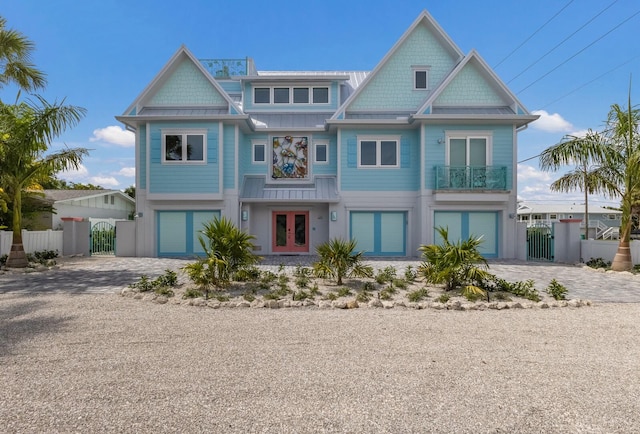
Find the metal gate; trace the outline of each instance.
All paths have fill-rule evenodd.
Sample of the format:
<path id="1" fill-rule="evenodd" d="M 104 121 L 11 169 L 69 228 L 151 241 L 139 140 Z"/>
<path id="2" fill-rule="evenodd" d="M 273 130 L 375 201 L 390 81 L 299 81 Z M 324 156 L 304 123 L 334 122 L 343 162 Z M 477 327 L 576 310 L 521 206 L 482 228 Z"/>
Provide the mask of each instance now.
<path id="1" fill-rule="evenodd" d="M 90 250 L 92 255 L 115 255 L 116 231 L 115 226 L 107 222 L 97 222 L 91 226 L 90 237 Z"/>
<path id="2" fill-rule="evenodd" d="M 553 226 L 542 223 L 534 223 L 527 228 L 527 260 L 534 261 L 545 261 L 554 262 L 554 235 Z"/>

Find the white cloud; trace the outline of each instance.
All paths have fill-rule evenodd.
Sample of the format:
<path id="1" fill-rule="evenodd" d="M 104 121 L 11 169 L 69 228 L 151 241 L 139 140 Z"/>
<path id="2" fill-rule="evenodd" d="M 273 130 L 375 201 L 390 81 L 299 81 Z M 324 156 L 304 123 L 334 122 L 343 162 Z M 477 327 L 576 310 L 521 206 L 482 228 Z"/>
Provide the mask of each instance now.
<path id="1" fill-rule="evenodd" d="M 558 113 L 550 114 L 543 110 L 536 110 L 531 113 L 540 116 L 540 118 L 531 124 L 533 128 L 552 133 L 567 133 L 574 129 L 572 124 L 566 120 Z"/>
<path id="2" fill-rule="evenodd" d="M 117 175 L 119 175 L 127 177 L 134 177 L 135 175 L 135 167 L 123 167 L 125 168 L 121 168 L 119 172 L 117 172 Z"/>
<path id="3" fill-rule="evenodd" d="M 579 130 L 569 133 L 569 135 L 582 138 L 586 136 L 589 131 L 588 129 L 582 129 L 584 130 Z"/>
<path id="4" fill-rule="evenodd" d="M 97 185 L 104 187 L 116 187 L 120 185 L 119 181 L 114 178 L 115 177 L 94 176 L 89 178 L 89 182 L 92 184 Z"/>
<path id="5" fill-rule="evenodd" d="M 518 182 L 533 181 L 537 181 L 548 182 L 553 179 L 550 173 L 542 171 L 532 166 L 522 164 L 518 164 L 517 169 L 518 178 Z"/>
<path id="6" fill-rule="evenodd" d="M 125 130 L 118 126 L 107 126 L 107 127 L 94 130 L 93 135 L 89 140 L 91 142 L 101 141 L 125 147 L 131 147 L 135 146 L 135 136 L 133 132 Z"/>
<path id="7" fill-rule="evenodd" d="M 77 182 L 80 180 L 85 179 L 88 175 L 89 172 L 85 165 L 80 164 L 77 170 L 70 170 L 57 173 L 60 178 L 70 181 Z"/>

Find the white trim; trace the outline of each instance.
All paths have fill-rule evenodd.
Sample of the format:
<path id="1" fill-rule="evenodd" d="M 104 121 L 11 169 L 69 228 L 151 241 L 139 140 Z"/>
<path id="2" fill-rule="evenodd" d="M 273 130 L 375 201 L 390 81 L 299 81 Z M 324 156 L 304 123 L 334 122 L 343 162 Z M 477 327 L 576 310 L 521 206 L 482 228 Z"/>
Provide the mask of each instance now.
<path id="1" fill-rule="evenodd" d="M 330 140 L 328 139 L 320 139 L 316 140 L 313 140 L 313 163 L 316 164 L 321 165 L 325 165 L 329 164 L 329 144 Z M 319 146 L 325 146 L 326 148 L 326 155 L 325 153 L 326 159 L 323 161 L 319 161 L 317 158 L 318 153 L 317 152 L 317 147 Z"/>
<path id="2" fill-rule="evenodd" d="M 178 165 L 186 164 L 191 165 L 200 165 L 207 164 L 207 145 L 208 133 L 207 129 L 190 129 L 187 128 L 183 129 L 161 129 L 161 164 Z M 188 157 L 185 148 L 187 145 L 187 141 L 186 136 L 190 135 L 195 136 L 201 135 L 203 139 L 203 156 L 202 160 L 187 160 Z M 182 136 L 182 144 L 181 160 L 166 160 L 166 136 L 171 135 Z M 219 145 L 221 145 L 222 140 L 219 140 Z"/>
<path id="3" fill-rule="evenodd" d="M 401 136 L 375 135 L 362 135 L 364 136 L 357 135 L 357 167 L 365 169 L 372 168 L 378 169 L 382 168 L 385 169 L 389 168 L 392 169 L 400 167 L 400 159 L 401 155 L 400 151 L 401 143 Z M 361 165 L 361 144 L 363 141 L 368 142 L 376 142 L 376 165 Z M 395 140 L 396 144 L 396 165 L 383 165 L 381 161 L 381 142 L 390 142 Z"/>

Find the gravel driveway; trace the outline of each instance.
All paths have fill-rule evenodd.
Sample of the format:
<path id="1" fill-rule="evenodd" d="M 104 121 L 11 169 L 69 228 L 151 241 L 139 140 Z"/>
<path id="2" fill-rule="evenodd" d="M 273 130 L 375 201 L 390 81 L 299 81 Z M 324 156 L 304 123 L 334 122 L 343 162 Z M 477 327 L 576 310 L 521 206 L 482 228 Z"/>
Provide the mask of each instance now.
<path id="1" fill-rule="evenodd" d="M 557 432 L 640 432 L 640 304 L 599 303 L 592 307 L 575 308 L 469 312 L 422 310 L 215 309 L 156 304 L 124 298 L 114 294 L 30 294 L 0 293 L 0 425 L 5 432 L 202 432 L 225 433 L 265 432 L 282 433 L 329 432 L 379 433 L 434 432 L 552 433 Z"/>

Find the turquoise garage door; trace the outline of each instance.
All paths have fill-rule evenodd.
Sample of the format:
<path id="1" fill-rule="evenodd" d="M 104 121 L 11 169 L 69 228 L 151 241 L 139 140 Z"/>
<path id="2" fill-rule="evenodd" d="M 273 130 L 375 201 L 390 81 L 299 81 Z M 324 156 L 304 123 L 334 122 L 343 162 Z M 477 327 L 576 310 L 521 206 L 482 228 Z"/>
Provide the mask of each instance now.
<path id="1" fill-rule="evenodd" d="M 357 246 L 356 248 L 359 252 L 364 250 L 366 255 L 371 256 L 406 256 L 406 212 L 365 212 L 355 211 L 350 213 L 350 230 L 351 238 L 357 240 Z"/>
<path id="2" fill-rule="evenodd" d="M 476 237 L 482 236 L 483 241 L 479 248 L 480 253 L 487 258 L 493 258 L 498 257 L 499 233 L 498 229 L 499 221 L 497 212 L 468 212 L 446 211 L 436 211 L 434 214 L 434 236 L 435 244 L 440 244 L 442 240 L 435 228 L 440 227 L 444 227 L 448 228 L 449 238 L 449 242 L 455 242 L 469 238 L 472 235 Z"/>
<path id="3" fill-rule="evenodd" d="M 200 255 L 204 253 L 198 239 L 204 223 L 211 221 L 216 217 L 220 217 L 220 212 L 216 210 L 209 211 L 157 211 L 157 240 L 158 256 L 191 256 Z"/>

